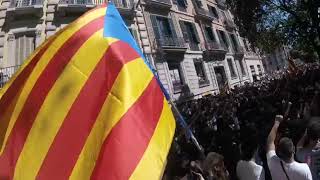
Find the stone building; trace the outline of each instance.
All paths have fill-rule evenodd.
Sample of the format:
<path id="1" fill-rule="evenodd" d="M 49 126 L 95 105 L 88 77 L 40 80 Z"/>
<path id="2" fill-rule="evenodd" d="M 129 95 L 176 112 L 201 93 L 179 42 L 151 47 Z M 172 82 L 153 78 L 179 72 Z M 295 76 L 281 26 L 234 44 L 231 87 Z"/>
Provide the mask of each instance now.
<path id="1" fill-rule="evenodd" d="M 224 0 L 141 0 L 137 1 L 129 0 L 113 0 L 129 29 L 137 41 L 146 57 L 155 68 L 160 79 L 172 98 L 177 100 L 183 98 L 197 98 L 207 94 L 217 93 L 226 86 L 233 87 L 255 80 L 256 76 L 264 72 L 260 56 L 249 49 L 246 41 L 239 36 L 231 14 L 227 9 Z M 88 10 L 104 2 L 100 0 L 2 0 L 0 8 L 0 68 L 0 84 L 6 81 L 30 53 L 46 39 Z"/>
<path id="2" fill-rule="evenodd" d="M 247 82 L 253 81 L 253 77 L 263 73 L 263 69 L 260 56 L 250 51 L 247 43 L 240 38 L 233 20 L 233 16 L 228 10 L 223 0 L 144 0 L 140 3 L 147 27 L 153 60 L 161 81 L 174 99 L 185 98 L 185 96 L 198 97 L 210 93 L 217 93 L 228 84 L 229 87 L 240 86 Z M 253 67 L 255 71 L 248 69 Z"/>

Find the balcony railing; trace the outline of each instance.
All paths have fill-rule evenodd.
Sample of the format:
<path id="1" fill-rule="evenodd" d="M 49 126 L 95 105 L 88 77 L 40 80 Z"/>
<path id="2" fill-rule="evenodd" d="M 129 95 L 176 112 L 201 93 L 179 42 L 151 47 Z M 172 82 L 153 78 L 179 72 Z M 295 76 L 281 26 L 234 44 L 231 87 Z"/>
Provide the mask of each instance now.
<path id="1" fill-rule="evenodd" d="M 13 66 L 4 68 L 0 68 L 0 88 L 1 88 L 6 84 L 4 83 L 8 82 L 13 75 L 18 69 L 21 66 L 19 65 L 17 66 Z"/>
<path id="2" fill-rule="evenodd" d="M 207 18 L 205 19 L 211 20 L 211 21 L 215 19 L 214 15 L 209 11 L 205 9 L 201 8 L 195 8 L 196 14 L 198 17 Z"/>
<path id="3" fill-rule="evenodd" d="M 60 4 L 75 5 L 93 5 L 93 4 L 92 0 L 60 0 L 59 3 Z"/>
<path id="4" fill-rule="evenodd" d="M 202 44 L 202 46 L 204 49 L 205 50 L 210 50 L 208 51 L 216 50 L 227 51 L 227 47 L 223 45 L 216 42 L 206 42 Z"/>
<path id="5" fill-rule="evenodd" d="M 10 4 L 11 9 L 12 8 L 19 7 L 28 7 L 38 5 L 42 5 L 43 1 L 41 0 L 12 0 Z"/>
<path id="6" fill-rule="evenodd" d="M 186 44 L 183 38 L 177 37 L 166 36 L 162 36 L 161 38 L 156 39 L 156 45 L 159 46 L 164 49 L 167 48 L 186 48 Z"/>
<path id="7" fill-rule="evenodd" d="M 146 3 L 152 5 L 157 5 L 162 7 L 166 7 L 170 8 L 172 5 L 170 0 L 145 0 Z"/>
<path id="8" fill-rule="evenodd" d="M 199 51 L 200 50 L 199 45 L 198 43 L 194 42 L 190 42 L 188 43 L 189 45 L 190 50 L 195 51 Z"/>
<path id="9" fill-rule="evenodd" d="M 111 0 L 112 4 L 113 2 L 114 4 L 117 8 L 124 9 L 132 9 L 133 7 L 133 0 Z"/>
<path id="10" fill-rule="evenodd" d="M 199 86 L 201 87 L 208 86 L 210 83 L 208 79 L 199 79 Z"/>

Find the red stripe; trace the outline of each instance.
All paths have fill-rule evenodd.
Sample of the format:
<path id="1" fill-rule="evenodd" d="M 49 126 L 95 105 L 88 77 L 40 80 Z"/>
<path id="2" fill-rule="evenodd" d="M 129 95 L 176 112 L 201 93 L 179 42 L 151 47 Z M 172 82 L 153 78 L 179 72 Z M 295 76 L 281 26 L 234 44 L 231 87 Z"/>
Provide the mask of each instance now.
<path id="1" fill-rule="evenodd" d="M 54 38 L 52 38 L 45 46 L 41 48 L 35 56 L 31 59 L 29 63 L 18 75 L 4 94 L 0 100 L 0 115 L 2 115 L 9 111 L 10 115 L 11 114 L 14 108 L 8 109 L 13 102 L 14 98 L 17 97 L 21 90 L 26 80 L 29 76 L 41 57 L 48 48 L 51 43 L 53 42 Z M 0 117 L 0 148 L 5 136 L 6 130 L 9 124 L 9 119 L 1 119 L 4 117 Z"/>
<path id="2" fill-rule="evenodd" d="M 39 172 L 37 179 L 53 180 L 60 179 L 68 179 L 79 156 L 89 134 L 104 103 L 113 84 L 124 64 L 128 63 L 130 61 L 139 57 L 135 50 L 126 43 L 119 41 L 111 45 L 90 76 L 73 105 L 62 125 L 50 148 Z M 126 49 L 126 53 L 123 53 L 123 49 Z"/>
<path id="3" fill-rule="evenodd" d="M 136 102 L 121 119 L 117 125 L 112 129 L 110 134 L 104 142 L 99 157 L 92 175 L 90 179 L 119 180 L 128 180 L 142 157 L 146 149 L 153 134 L 161 114 L 163 106 L 163 100 L 164 98 L 160 88 L 155 78 L 153 78 L 147 88 Z"/>
<path id="4" fill-rule="evenodd" d="M 8 139 L 4 152 L 0 158 L 0 177 L 6 177 L 12 179 L 16 163 L 21 152 L 24 144 L 35 119 L 49 91 L 52 87 L 57 79 L 73 56 L 85 41 L 94 33 L 103 27 L 103 21 L 104 17 L 100 17 L 92 21 L 86 25 L 73 35 L 58 51 L 51 60 L 40 76 L 29 95 L 23 108 L 18 118 Z"/>

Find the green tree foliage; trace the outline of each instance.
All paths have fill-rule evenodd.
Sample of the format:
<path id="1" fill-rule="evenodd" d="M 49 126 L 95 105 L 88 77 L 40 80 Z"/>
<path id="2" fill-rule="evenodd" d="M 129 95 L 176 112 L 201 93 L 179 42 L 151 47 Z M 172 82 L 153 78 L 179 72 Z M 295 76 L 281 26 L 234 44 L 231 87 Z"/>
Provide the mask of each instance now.
<path id="1" fill-rule="evenodd" d="M 271 52 L 274 48 L 283 44 L 291 45 L 293 48 L 306 54 L 316 54 L 320 57 L 320 19 L 319 15 L 320 5 L 320 0 L 226 0 L 230 9 L 234 15 L 236 24 L 238 25 L 240 34 L 245 37 L 255 46 L 257 46 L 266 52 Z"/>

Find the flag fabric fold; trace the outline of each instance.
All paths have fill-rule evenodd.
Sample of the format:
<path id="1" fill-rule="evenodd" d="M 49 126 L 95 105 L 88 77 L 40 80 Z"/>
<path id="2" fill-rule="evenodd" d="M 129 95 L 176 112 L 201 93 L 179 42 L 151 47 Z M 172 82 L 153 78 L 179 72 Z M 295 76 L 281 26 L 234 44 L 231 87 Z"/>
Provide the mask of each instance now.
<path id="1" fill-rule="evenodd" d="M 66 27 L 58 32 L 39 47 L 35 51 L 25 62 L 19 70 L 0 92 L 0 179 L 21 179 L 25 180 L 38 179 L 72 179 L 79 180 L 86 179 L 121 180 L 130 179 L 141 180 L 160 179 L 162 175 L 175 130 L 175 121 L 169 105 L 162 91 L 157 78 L 151 70 L 140 49 L 130 33 L 114 5 L 110 3 L 106 6 L 99 7 L 88 12 Z"/>

